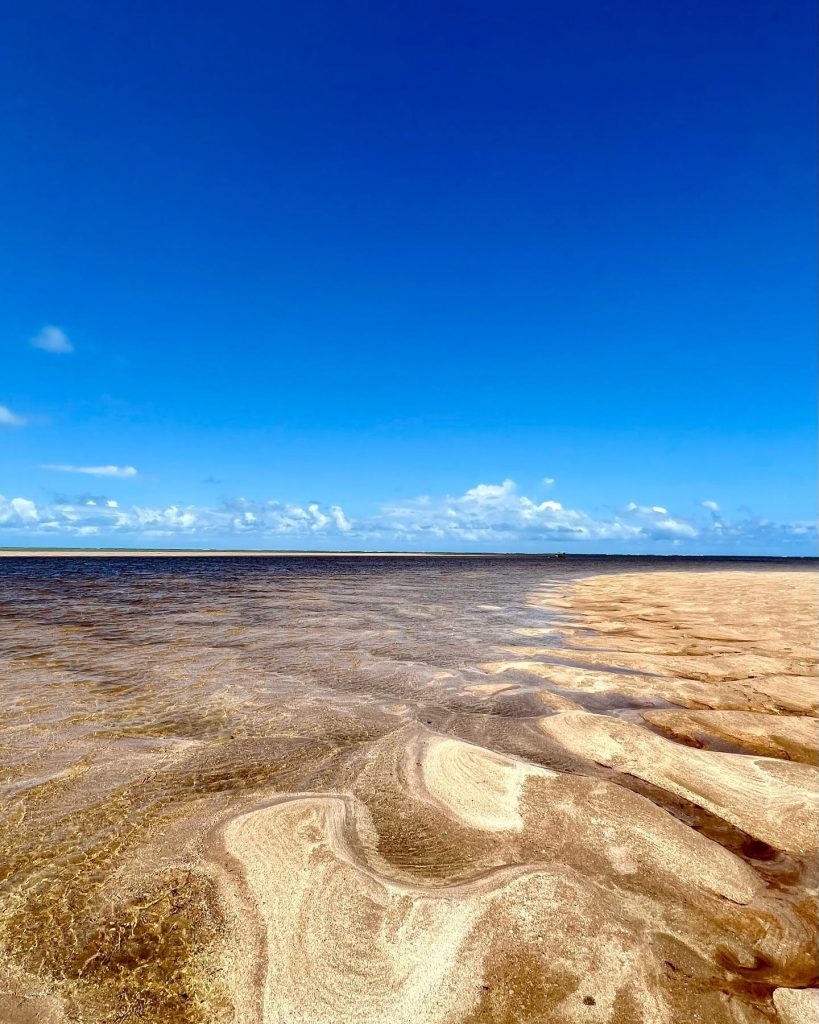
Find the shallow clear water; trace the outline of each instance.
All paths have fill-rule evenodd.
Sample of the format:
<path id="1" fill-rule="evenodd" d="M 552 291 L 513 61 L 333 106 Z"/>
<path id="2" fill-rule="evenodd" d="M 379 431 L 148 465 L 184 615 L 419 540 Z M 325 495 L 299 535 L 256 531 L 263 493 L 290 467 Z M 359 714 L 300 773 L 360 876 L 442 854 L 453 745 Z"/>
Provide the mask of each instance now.
<path id="1" fill-rule="evenodd" d="M 222 1019 L 218 993 L 188 997 L 204 975 L 196 958 L 218 928 L 218 915 L 201 880 L 177 886 L 173 856 L 178 839 L 257 792 L 322 789 L 337 783 L 346 756 L 371 740 L 413 721 L 566 771 L 576 767 L 564 753 L 550 748 L 530 724 L 546 711 L 535 695 L 545 682 L 508 672 L 518 688 L 490 698 L 468 688 L 493 680 L 480 666 L 531 642 L 514 630 L 548 626 L 555 613 L 531 602 L 579 576 L 660 569 L 813 569 L 811 562 L 539 557 L 426 558 L 257 557 L 0 558 L 0 956 L 19 969 L 79 991 L 91 985 L 99 1019 L 115 1019 L 123 1000 L 143 1000 L 147 1020 L 175 1020 Z M 640 705 L 616 694 L 573 696 L 594 710 L 623 714 Z M 135 909 L 122 894 L 151 872 L 160 893 L 154 902 L 142 891 Z M 457 861 L 457 850 L 437 856 L 442 870 Z"/>

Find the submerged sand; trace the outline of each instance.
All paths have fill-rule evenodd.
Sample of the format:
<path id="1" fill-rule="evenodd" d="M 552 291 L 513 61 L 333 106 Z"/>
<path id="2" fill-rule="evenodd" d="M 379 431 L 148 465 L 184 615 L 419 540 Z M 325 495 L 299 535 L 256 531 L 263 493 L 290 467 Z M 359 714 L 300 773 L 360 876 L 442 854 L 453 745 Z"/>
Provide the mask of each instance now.
<path id="1" fill-rule="evenodd" d="M 26 711 L 5 729 L 8 844 L 0 892 L 0 1021 L 57 1023 L 135 1020 L 251 1024 L 536 1024 L 800 1023 L 817 1021 L 815 862 L 819 831 L 816 757 L 815 577 L 811 572 L 683 572 L 589 577 L 519 597 L 541 624 L 517 626 L 473 669 L 414 668 L 413 688 L 379 702 L 301 692 L 249 707 L 239 685 L 191 695 L 208 724 L 181 737 L 177 709 L 165 707 L 165 688 L 152 691 L 149 720 L 123 695 L 96 694 L 105 714 L 72 703 L 67 710 L 84 725 L 69 744 L 49 728 L 45 692 L 27 684 L 19 653 L 10 659 Z M 210 653 L 221 660 L 232 650 L 226 633 Z"/>

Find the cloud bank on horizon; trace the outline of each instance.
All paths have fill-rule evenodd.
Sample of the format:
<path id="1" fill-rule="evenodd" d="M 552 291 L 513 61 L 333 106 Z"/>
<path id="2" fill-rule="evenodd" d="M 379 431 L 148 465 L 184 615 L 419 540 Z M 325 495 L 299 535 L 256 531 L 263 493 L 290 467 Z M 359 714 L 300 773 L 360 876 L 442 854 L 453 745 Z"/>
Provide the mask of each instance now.
<path id="1" fill-rule="evenodd" d="M 39 503 L 24 497 L 0 498 L 0 532 L 16 546 L 82 546 L 289 548 L 306 546 L 322 549 L 539 551 L 551 548 L 606 551 L 676 553 L 757 553 L 775 546 L 795 555 L 813 554 L 817 530 L 814 522 L 774 522 L 748 514 L 739 520 L 719 516 L 717 503 L 709 499 L 699 503 L 710 514 L 690 516 L 674 514 L 661 505 L 642 506 L 632 502 L 624 508 L 594 515 L 551 500 L 536 501 L 521 493 L 511 478 L 497 484 L 478 484 L 459 496 L 423 496 L 398 504 L 383 504 L 374 515 L 349 517 L 340 505 L 294 504 L 274 500 L 254 501 L 239 497 L 212 506 L 171 504 L 163 507 L 124 506 L 115 500 L 99 496 Z"/>

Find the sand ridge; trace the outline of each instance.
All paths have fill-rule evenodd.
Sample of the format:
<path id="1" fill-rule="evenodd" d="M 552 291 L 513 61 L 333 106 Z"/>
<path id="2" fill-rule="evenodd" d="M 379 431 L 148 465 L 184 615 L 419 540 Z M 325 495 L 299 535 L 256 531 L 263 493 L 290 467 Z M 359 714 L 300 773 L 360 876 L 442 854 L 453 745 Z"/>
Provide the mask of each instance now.
<path id="1" fill-rule="evenodd" d="M 695 711 L 685 712 L 661 710 L 642 712 L 642 718 L 670 735 L 695 745 L 709 738 L 725 741 L 750 752 L 817 765 L 819 758 L 819 720 L 807 716 L 778 715 L 750 712 L 724 711 Z"/>
<path id="2" fill-rule="evenodd" d="M 681 970 L 708 978 L 706 964 L 727 955 L 740 971 L 764 962 L 766 976 L 792 981 L 794 965 L 810 965 L 810 931 L 788 905 L 770 897 L 761 881 L 741 860 L 695 833 L 644 798 L 612 784 L 543 770 L 447 737 L 407 732 L 380 740 L 367 757 L 388 768 L 402 759 L 419 769 L 410 788 L 394 783 L 406 806 L 398 813 L 425 815 L 430 798 L 462 832 L 461 842 L 476 870 L 469 879 L 411 879 L 379 854 L 379 831 L 390 826 L 383 816 L 372 816 L 363 798 L 334 793 L 284 797 L 227 821 L 220 833 L 234 870 L 225 874 L 225 886 L 245 885 L 265 937 L 264 1020 L 386 1022 L 512 1019 L 519 1010 L 517 983 L 499 982 L 513 962 L 525 973 L 529 1005 L 556 1021 L 605 1020 L 678 1021 L 692 1009 L 688 987 L 676 974 Z M 711 1021 L 732 1020 L 743 1003 L 740 993 L 704 997 Z M 692 919 L 684 924 L 678 909 L 682 898 Z"/>
<path id="3" fill-rule="evenodd" d="M 568 712 L 541 721 L 540 726 L 545 733 L 575 753 L 667 789 L 723 818 L 745 832 L 773 846 L 790 852 L 814 854 L 819 846 L 819 809 L 816 798 L 819 781 L 819 773 L 814 767 L 768 758 L 692 749 L 662 738 L 637 725 L 610 717 L 579 712 Z"/>

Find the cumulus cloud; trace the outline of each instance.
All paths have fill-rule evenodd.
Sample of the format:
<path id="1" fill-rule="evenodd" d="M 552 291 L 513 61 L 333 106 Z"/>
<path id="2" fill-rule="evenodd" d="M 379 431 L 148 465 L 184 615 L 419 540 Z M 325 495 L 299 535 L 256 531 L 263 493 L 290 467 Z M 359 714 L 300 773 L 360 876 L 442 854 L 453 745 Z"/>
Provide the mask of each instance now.
<path id="1" fill-rule="evenodd" d="M 99 466 L 79 466 L 67 464 L 43 464 L 41 468 L 54 471 L 69 473 L 77 473 L 95 476 L 126 478 L 132 478 L 138 475 L 136 468 L 132 466 L 103 465 Z"/>
<path id="2" fill-rule="evenodd" d="M 66 334 L 60 327 L 53 325 L 46 325 L 34 336 L 30 340 L 30 344 L 37 349 L 52 353 L 64 354 L 74 351 L 74 346 Z"/>
<path id="3" fill-rule="evenodd" d="M 712 500 L 704 500 L 700 502 L 700 506 L 712 512 L 717 513 L 720 511 L 720 506 L 716 501 Z"/>
<path id="4" fill-rule="evenodd" d="M 436 539 L 454 538 L 473 543 L 532 546 L 553 542 L 621 541 L 628 544 L 661 539 L 696 538 L 698 533 L 696 525 L 671 516 L 663 506 L 641 507 L 632 502 L 620 513 L 604 518 L 596 518 L 582 510 L 566 508 L 557 501 L 536 501 L 519 493 L 514 482 L 508 479 L 499 484 L 479 484 L 457 497 L 385 507 L 378 523 L 379 530 L 394 531 L 399 537 L 426 536 Z"/>
<path id="5" fill-rule="evenodd" d="M 4 405 L 0 405 L 0 425 L 6 426 L 17 427 L 24 426 L 28 422 L 26 418 L 15 413 Z"/>
<path id="6" fill-rule="evenodd" d="M 512 479 L 498 483 L 480 483 L 460 494 L 436 497 L 428 495 L 385 506 L 369 516 L 350 517 L 340 505 L 312 501 L 302 504 L 234 498 L 213 506 L 171 504 L 163 506 L 123 505 L 103 496 L 87 495 L 75 500 L 61 499 L 39 505 L 24 497 L 0 499 L 0 523 L 9 537 L 104 538 L 107 544 L 172 544 L 181 539 L 190 545 L 281 547 L 313 546 L 391 550 L 537 550 L 541 549 L 590 550 L 764 553 L 785 550 L 808 554 L 817 530 L 811 522 L 775 523 L 750 517 L 732 522 L 710 516 L 693 519 L 674 514 L 662 506 L 640 506 L 634 503 L 600 516 L 553 501 L 537 501 L 521 493 Z"/>
<path id="7" fill-rule="evenodd" d="M 57 500 L 48 504 L 39 504 L 21 497 L 8 499 L 0 496 L 0 525 L 28 533 L 61 534 L 80 537 L 99 534 L 157 539 L 178 536 L 206 539 L 214 534 L 226 537 L 249 535 L 280 537 L 342 536 L 351 531 L 353 525 L 339 505 L 325 507 L 314 501 L 303 506 L 275 501 L 252 502 L 240 497 L 214 507 L 171 504 L 163 507 L 132 506 L 123 507 L 116 500 L 89 496 L 76 500 Z"/>
<path id="8" fill-rule="evenodd" d="M 0 496 L 0 524 L 9 523 L 30 524 L 38 521 L 39 515 L 36 504 L 31 500 L 19 497 L 8 500 Z"/>
<path id="9" fill-rule="evenodd" d="M 547 486 L 551 486 L 556 482 L 555 478 L 551 477 L 543 477 L 542 483 Z"/>

